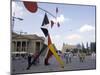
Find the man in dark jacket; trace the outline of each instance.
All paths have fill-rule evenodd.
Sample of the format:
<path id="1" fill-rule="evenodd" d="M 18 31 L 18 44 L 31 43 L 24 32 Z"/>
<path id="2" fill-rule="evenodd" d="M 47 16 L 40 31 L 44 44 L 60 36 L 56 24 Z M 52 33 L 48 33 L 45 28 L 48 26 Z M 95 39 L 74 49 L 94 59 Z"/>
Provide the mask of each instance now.
<path id="1" fill-rule="evenodd" d="M 28 67 L 31 65 L 31 61 L 32 57 L 29 53 L 28 58 Z M 27 69 L 28 69 L 29 68 L 27 68 Z"/>

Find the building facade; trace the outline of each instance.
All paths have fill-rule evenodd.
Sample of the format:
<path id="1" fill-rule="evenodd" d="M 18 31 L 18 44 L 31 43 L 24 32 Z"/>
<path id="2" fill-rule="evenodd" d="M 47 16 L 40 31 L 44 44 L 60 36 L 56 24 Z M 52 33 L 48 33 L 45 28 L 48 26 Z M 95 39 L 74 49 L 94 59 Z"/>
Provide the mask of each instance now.
<path id="1" fill-rule="evenodd" d="M 73 45 L 65 44 L 63 43 L 62 49 L 62 53 L 65 53 L 67 51 L 72 51 L 76 49 L 81 49 L 81 46 L 79 45 Z"/>
<path id="2" fill-rule="evenodd" d="M 22 35 L 16 33 L 12 33 L 12 37 L 11 48 L 11 52 L 25 52 L 34 54 L 37 50 L 39 52 L 43 46 L 44 42 L 44 38 L 42 37 L 37 36 L 36 34 L 32 35 L 27 35 L 29 34 L 24 35 L 26 34 Z"/>

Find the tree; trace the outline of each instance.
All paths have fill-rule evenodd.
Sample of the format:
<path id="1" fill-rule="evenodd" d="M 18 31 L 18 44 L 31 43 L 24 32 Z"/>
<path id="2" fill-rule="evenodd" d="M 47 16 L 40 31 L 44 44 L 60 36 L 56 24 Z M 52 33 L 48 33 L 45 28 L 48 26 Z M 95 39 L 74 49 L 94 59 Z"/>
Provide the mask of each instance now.
<path id="1" fill-rule="evenodd" d="M 91 42 L 90 45 L 91 52 L 95 52 L 96 54 L 96 42 Z"/>
<path id="2" fill-rule="evenodd" d="M 82 44 L 82 52 L 86 53 L 86 50 L 83 43 Z"/>
<path id="3" fill-rule="evenodd" d="M 91 53 L 90 52 L 89 49 L 88 41 L 86 45 L 87 54 Z"/>

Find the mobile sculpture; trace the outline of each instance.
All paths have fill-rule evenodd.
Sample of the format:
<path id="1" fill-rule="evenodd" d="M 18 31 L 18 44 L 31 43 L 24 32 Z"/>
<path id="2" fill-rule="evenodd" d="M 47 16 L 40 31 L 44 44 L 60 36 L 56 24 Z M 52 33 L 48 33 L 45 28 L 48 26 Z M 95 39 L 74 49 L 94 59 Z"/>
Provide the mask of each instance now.
<path id="1" fill-rule="evenodd" d="M 41 8 L 40 6 L 39 8 L 36 2 L 23 1 L 23 3 L 26 9 L 32 13 L 38 12 L 36 11 L 39 9 L 40 9 L 44 11 L 45 11 L 45 15 L 41 26 L 41 29 L 45 36 L 45 38 L 48 40 L 44 43 L 43 47 L 38 54 L 34 59 L 30 65 L 30 66 L 27 67 L 27 69 L 30 69 L 31 65 L 35 63 L 34 62 L 38 59 L 42 52 L 45 52 L 43 51 L 47 49 L 47 52 L 44 63 L 45 65 L 49 65 L 48 61 L 51 56 L 54 55 L 56 59 L 59 63 L 62 68 L 64 68 L 64 64 L 60 57 L 60 55 L 59 57 L 56 51 L 56 48 L 55 47 L 52 43 L 49 32 L 47 26 L 50 25 L 49 21 L 50 23 L 51 21 L 51 29 L 53 27 L 54 23 L 52 20 L 50 21 L 49 20 L 47 16 L 47 14 L 51 15 L 52 17 L 57 18 L 57 14 L 56 17 L 46 10 Z M 58 12 L 58 8 L 56 8 L 56 15 Z M 59 26 L 58 27 L 60 26 L 59 22 L 55 23 Z"/>

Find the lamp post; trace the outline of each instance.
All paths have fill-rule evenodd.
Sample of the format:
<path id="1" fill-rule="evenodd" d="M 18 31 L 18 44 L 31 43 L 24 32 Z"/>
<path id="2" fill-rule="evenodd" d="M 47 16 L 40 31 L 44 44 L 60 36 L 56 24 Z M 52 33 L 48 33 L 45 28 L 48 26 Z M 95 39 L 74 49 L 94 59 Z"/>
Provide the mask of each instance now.
<path id="1" fill-rule="evenodd" d="M 23 19 L 19 17 L 15 17 L 15 12 L 14 15 L 12 17 L 12 32 L 14 28 L 14 25 L 15 19 L 22 21 Z"/>

